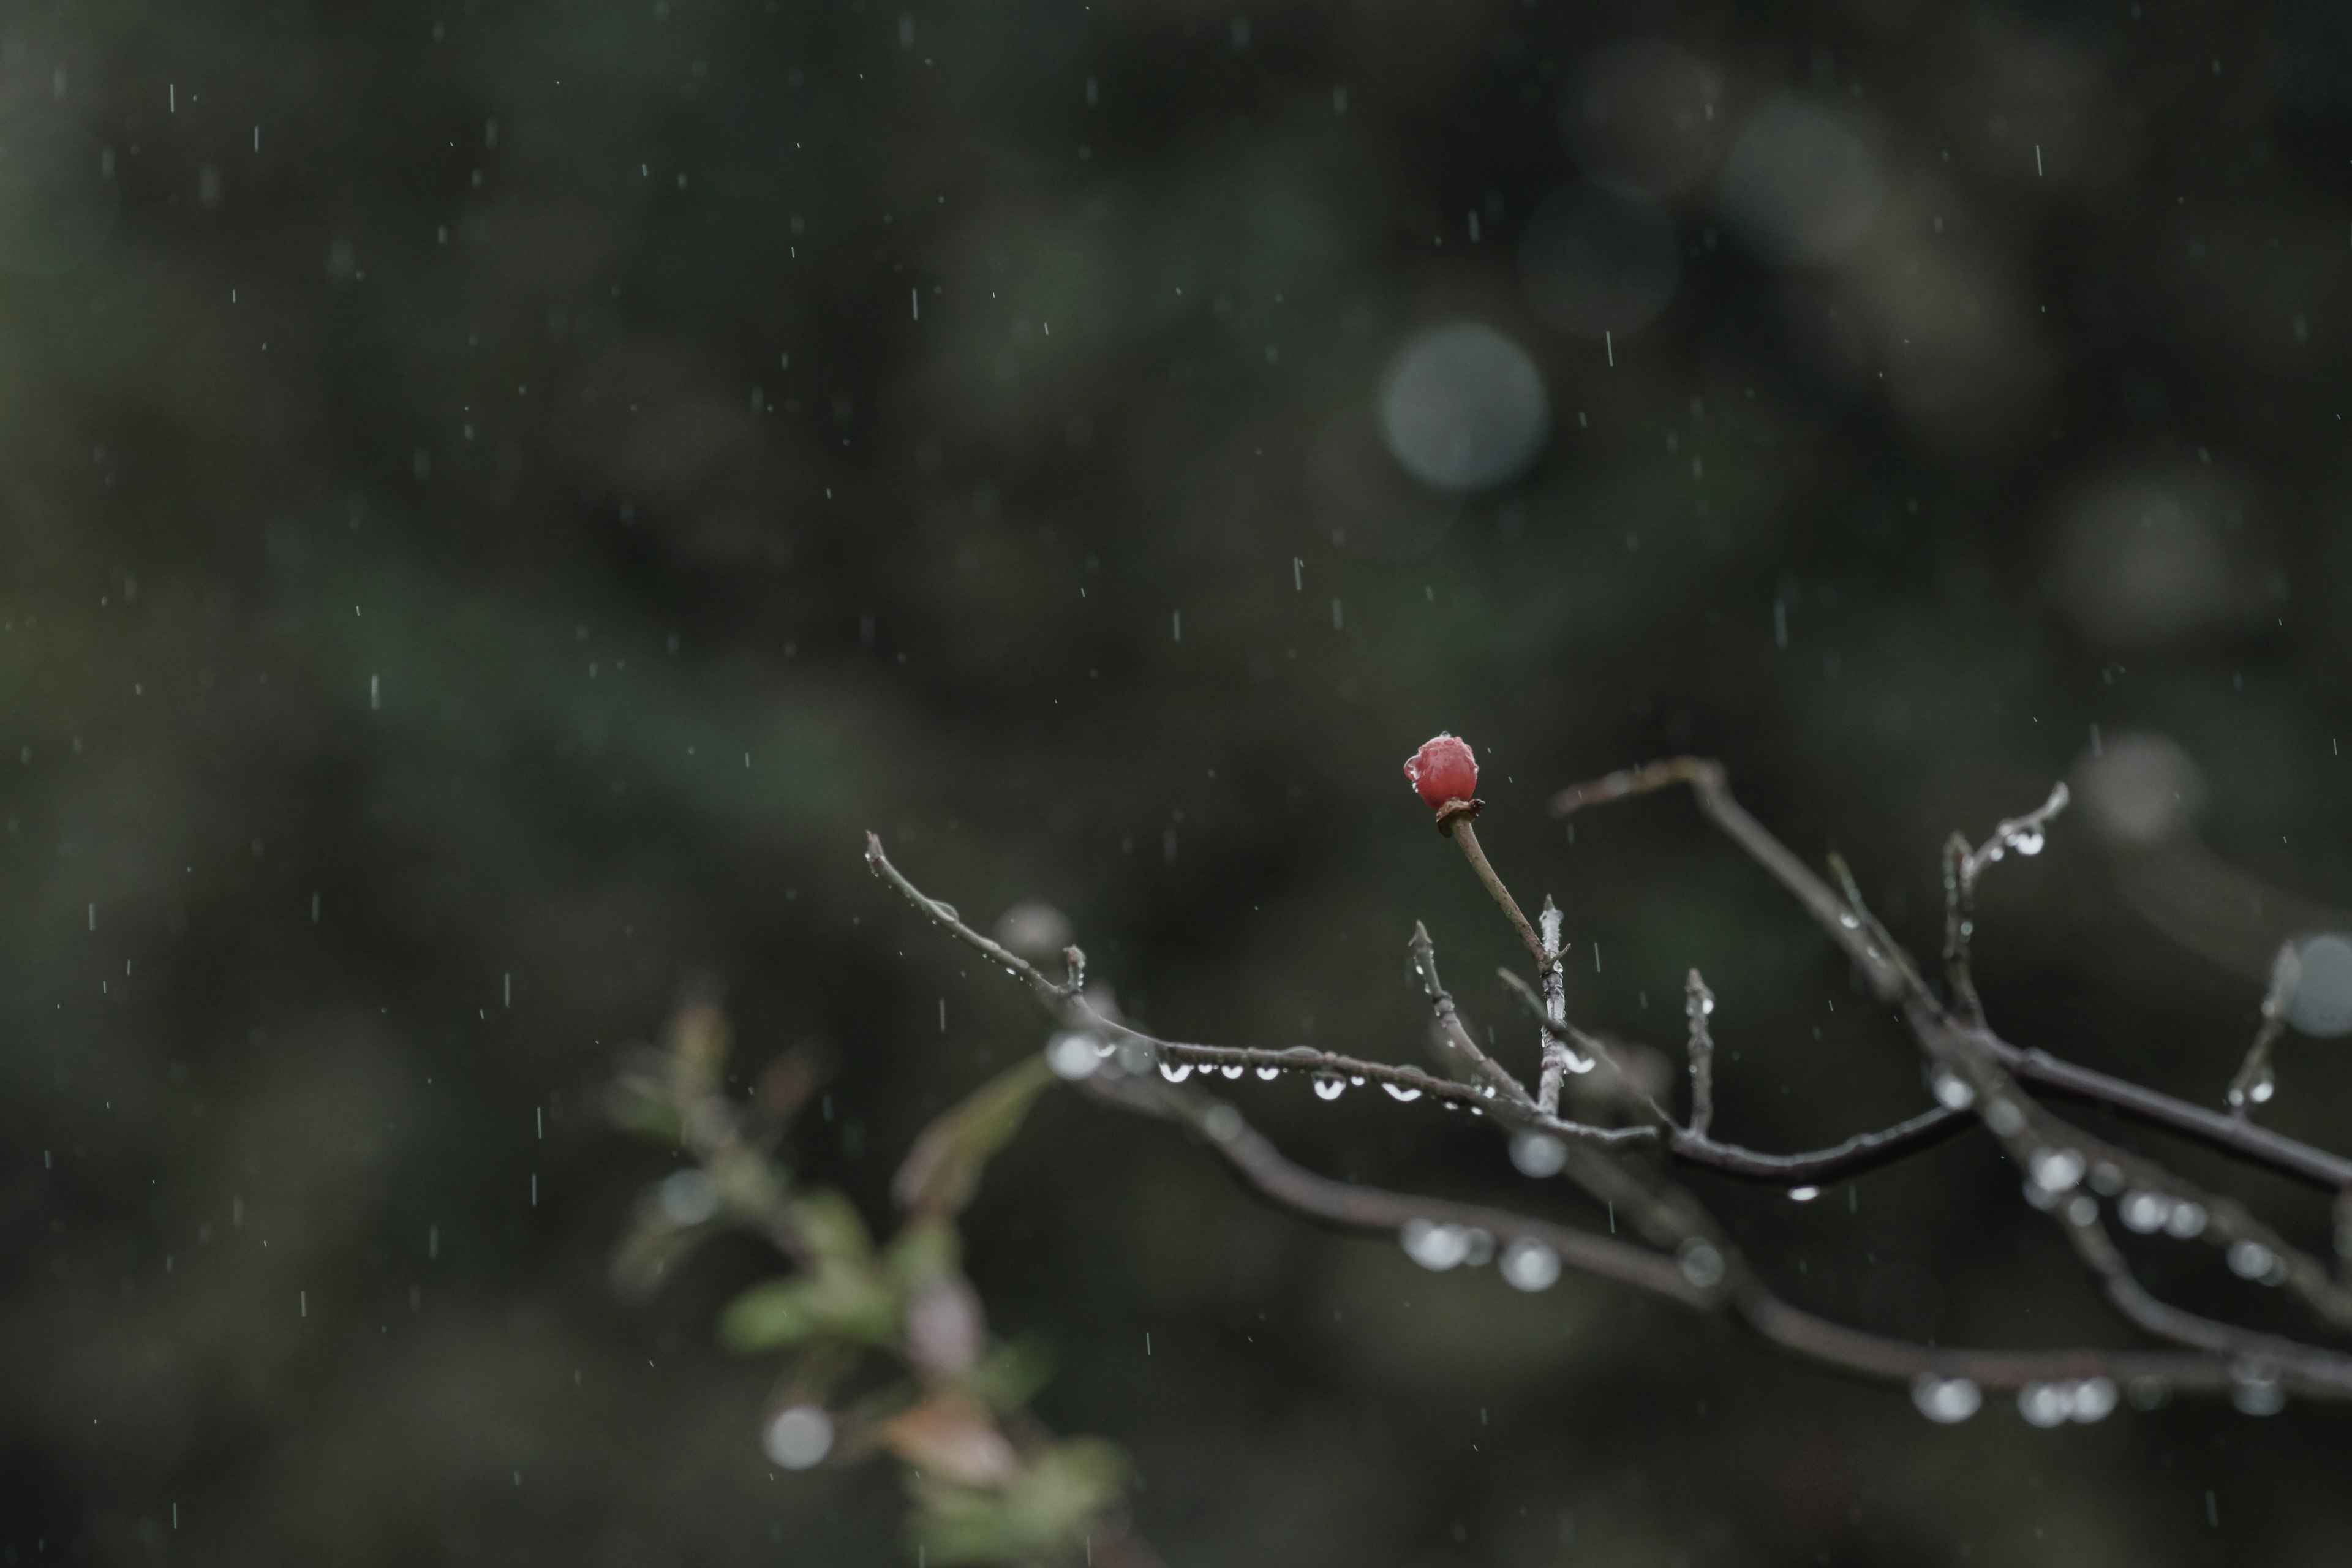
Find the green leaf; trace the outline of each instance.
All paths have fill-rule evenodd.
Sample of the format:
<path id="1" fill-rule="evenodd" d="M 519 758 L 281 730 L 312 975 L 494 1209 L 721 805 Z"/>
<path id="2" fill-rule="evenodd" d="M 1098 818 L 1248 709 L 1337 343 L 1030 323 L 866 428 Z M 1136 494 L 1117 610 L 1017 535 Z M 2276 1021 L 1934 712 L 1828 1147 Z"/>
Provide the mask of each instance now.
<path id="1" fill-rule="evenodd" d="M 1128 1472 L 1124 1458 L 1115 1447 L 1099 1439 L 1081 1438 L 1065 1442 L 1032 1458 L 1013 1479 L 1000 1489 L 983 1489 L 955 1485 L 925 1474 L 910 1481 L 917 1507 L 910 1529 L 930 1562 L 943 1565 L 1034 1560 L 1068 1552 L 1120 1496 Z"/>
<path id="2" fill-rule="evenodd" d="M 1032 1056 L 992 1079 L 931 1123 L 919 1138 L 893 1181 L 894 1194 L 902 1205 L 919 1215 L 942 1216 L 959 1212 L 974 1195 L 986 1161 L 1015 1135 L 1036 1096 L 1055 1080 L 1042 1056 Z"/>
<path id="3" fill-rule="evenodd" d="M 720 1342 L 739 1352 L 756 1352 L 814 1341 L 835 1340 L 873 1346 L 888 1346 L 898 1338 L 901 1312 L 899 1296 L 871 1271 L 835 1266 L 814 1274 L 765 1282 L 741 1293 L 728 1306 L 719 1322 Z"/>
<path id="4" fill-rule="evenodd" d="M 900 1288 L 909 1293 L 927 1281 L 959 1272 L 961 1264 L 961 1239 L 954 1226 L 943 1217 L 927 1217 L 911 1220 L 891 1242 L 885 1256 L 885 1267 Z"/>
<path id="5" fill-rule="evenodd" d="M 1032 1338 L 1000 1346 L 985 1356 L 962 1377 L 963 1385 L 971 1396 L 990 1410 L 1001 1415 L 1023 1408 L 1048 1383 L 1054 1370 L 1055 1358 L 1049 1346 L 1043 1341 Z"/>
<path id="6" fill-rule="evenodd" d="M 788 1217 L 806 1246 L 823 1266 L 869 1268 L 874 1261 L 874 1246 L 862 1218 L 845 1196 L 831 1188 L 803 1189 L 791 1200 Z"/>

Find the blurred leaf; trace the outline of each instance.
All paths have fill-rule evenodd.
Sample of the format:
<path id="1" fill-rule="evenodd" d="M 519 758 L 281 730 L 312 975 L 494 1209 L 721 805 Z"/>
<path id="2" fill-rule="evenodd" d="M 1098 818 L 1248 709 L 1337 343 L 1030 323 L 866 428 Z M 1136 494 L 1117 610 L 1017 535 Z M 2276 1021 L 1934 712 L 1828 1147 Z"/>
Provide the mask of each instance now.
<path id="1" fill-rule="evenodd" d="M 609 1271 L 615 1289 L 626 1298 L 641 1299 L 651 1294 L 712 1231 L 706 1226 L 681 1226 L 666 1213 L 657 1199 L 649 1194 L 641 1199 L 612 1257 Z"/>
<path id="2" fill-rule="evenodd" d="M 996 1488 L 1012 1480 L 1021 1468 L 1017 1454 L 986 1411 L 957 1389 L 940 1389 L 890 1422 L 883 1433 L 883 1441 L 900 1459 L 920 1471 L 970 1488 Z"/>
<path id="3" fill-rule="evenodd" d="M 751 1353 L 814 1341 L 841 1340 L 871 1346 L 889 1346 L 898 1338 L 901 1313 L 898 1297 L 874 1273 L 851 1268 L 828 1267 L 816 1273 L 766 1282 L 745 1290 L 728 1306 L 719 1324 L 721 1342 L 739 1352 Z"/>
<path id="4" fill-rule="evenodd" d="M 668 1091 L 667 1085 L 657 1077 L 640 1070 L 625 1071 L 609 1089 L 604 1100 L 607 1118 L 618 1130 L 662 1142 L 675 1144 L 682 1134 L 682 1121 Z"/>
<path id="5" fill-rule="evenodd" d="M 917 1476 L 909 1485 L 918 1506 L 911 1531 L 930 1562 L 946 1564 L 1032 1560 L 1072 1550 L 1103 1512 L 1118 1501 L 1128 1472 L 1124 1458 L 1114 1446 L 1098 1439 L 1080 1437 L 1034 1455 L 1003 1489 L 986 1490 L 958 1485 L 929 1471 Z"/>
<path id="6" fill-rule="evenodd" d="M 920 1135 L 894 1179 L 893 1193 L 900 1205 L 918 1215 L 942 1215 L 959 1212 L 973 1197 L 987 1160 L 1016 1134 L 1035 1096 L 1055 1080 L 1042 1056 L 1032 1055 L 989 1081 L 959 1104 L 938 1117 Z"/>
<path id="7" fill-rule="evenodd" d="M 984 1405 L 1002 1415 L 1023 1407 L 1049 1382 L 1055 1368 L 1055 1356 L 1048 1343 L 1034 1338 L 1027 1338 L 997 1348 L 983 1358 L 962 1378 L 963 1388 Z"/>
<path id="8" fill-rule="evenodd" d="M 705 1079 L 716 1079 L 731 1046 L 731 1027 L 723 1011 L 712 1000 L 694 999 L 683 1004 L 672 1016 L 667 1027 L 667 1044 L 675 1059 Z"/>
<path id="9" fill-rule="evenodd" d="M 885 1256 L 886 1267 L 901 1287 L 910 1290 L 929 1279 L 961 1270 L 961 1237 L 955 1227 L 944 1218 L 926 1217 L 910 1221 L 891 1242 Z"/>
<path id="10" fill-rule="evenodd" d="M 762 1071 L 755 1085 L 752 1100 L 762 1112 L 775 1119 L 777 1126 L 789 1120 L 833 1074 L 834 1050 L 822 1041 L 807 1041 L 792 1047 Z"/>
<path id="11" fill-rule="evenodd" d="M 828 1266 L 869 1270 L 875 1263 L 874 1247 L 862 1218 L 845 1197 L 833 1189 L 818 1188 L 799 1191 L 789 1203 L 790 1220 L 813 1255 Z"/>

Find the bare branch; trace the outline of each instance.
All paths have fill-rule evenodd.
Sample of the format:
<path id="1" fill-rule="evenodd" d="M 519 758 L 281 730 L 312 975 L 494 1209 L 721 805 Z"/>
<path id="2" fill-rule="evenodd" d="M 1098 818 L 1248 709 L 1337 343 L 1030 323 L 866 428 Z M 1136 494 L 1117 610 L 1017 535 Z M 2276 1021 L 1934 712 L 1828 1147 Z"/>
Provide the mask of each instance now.
<path id="1" fill-rule="evenodd" d="M 1413 956 L 1442 1036 L 1485 1083 L 1462 1084 L 1406 1068 L 1299 1048 L 1283 1052 L 1158 1041 L 1095 1012 L 1074 984 L 1056 987 L 1007 952 L 999 960 L 1066 1024 L 1140 1050 L 1079 1073 L 1089 1091 L 1118 1104 L 1192 1125 L 1266 1195 L 1303 1212 L 1354 1226 L 1453 1224 L 1549 1249 L 1557 1260 L 1706 1308 L 1730 1306 L 1759 1334 L 1798 1353 L 1867 1375 L 2007 1386 L 2057 1377 L 2153 1377 L 2177 1387 L 2211 1388 L 2251 1376 L 2301 1393 L 2352 1399 L 2352 1356 L 2189 1313 L 2156 1300 L 2135 1279 L 2084 1183 L 2111 1196 L 2131 1183 L 2144 1195 L 2201 1207 L 2242 1274 L 2242 1248 L 2258 1247 L 2265 1279 L 2287 1284 L 2331 1321 L 2352 1325 L 2352 1295 L 2232 1203 L 2205 1198 L 2150 1161 L 2107 1146 L 2052 1115 L 2023 1092 L 2022 1080 L 2111 1108 L 2339 1191 L 2352 1191 L 2352 1163 L 2273 1133 L 2001 1041 L 1966 1009 L 1966 921 L 1947 957 L 1957 960 L 1956 1017 L 1934 999 L 1900 948 L 1864 907 L 1842 862 L 1843 901 L 1732 802 L 1716 764 L 1680 758 L 1563 794 L 1557 811 L 1677 782 L 1692 784 L 1708 816 L 1806 903 L 1884 996 L 1904 998 L 1903 1017 L 1940 1079 L 1961 1088 L 1938 1109 L 1813 1154 L 1767 1156 L 1713 1141 L 1711 996 L 1695 970 L 1685 989 L 1694 1095 L 1691 1123 L 1603 1129 L 1559 1120 L 1555 1081 L 1540 1104 L 1472 1041 L 1436 974 L 1427 931 L 1416 928 Z M 1785 1184 L 1870 1167 L 1927 1146 L 1962 1126 L 1969 1108 L 2028 1175 L 2028 1196 L 2052 1215 L 2118 1314 L 2142 1331 L 2189 1347 L 2189 1353 L 2079 1351 L 2015 1353 L 1931 1350 L 1845 1330 L 1779 1302 L 1687 1194 L 1602 1156 L 1600 1151 L 1660 1146 L 1678 1162 Z M 1400 1099 L 1464 1104 L 1507 1127 L 1551 1134 L 1567 1145 L 1561 1168 L 1589 1192 L 1625 1213 L 1639 1233 L 1675 1258 L 1496 1211 L 1385 1193 L 1317 1177 L 1286 1162 L 1231 1108 L 1173 1090 L 1147 1071 L 1153 1063 L 1215 1067 L 1228 1077 L 1296 1070 L 1381 1082 Z M 1539 959 L 1546 994 L 1504 973 L 1541 1024 L 1547 1068 L 1574 1042 L 1606 1060 L 1606 1047 L 1568 1025 L 1558 979 L 1558 912 L 1547 900 L 1545 933 L 1536 936 L 1470 836 L 1464 850 Z M 2047 820 L 2066 804 L 2063 786 L 2035 813 L 2002 823 L 1985 845 L 1948 861 L 1957 908 L 1965 915 L 1977 876 L 2011 852 L 2037 853 Z M 897 874 L 869 835 L 868 860 L 929 917 L 993 958 L 1003 952 Z M 2274 977 L 2264 1023 L 2282 1018 L 2292 991 Z M 1449 825 L 1459 841 L 1470 826 L 1465 814 Z"/>
<path id="2" fill-rule="evenodd" d="M 1706 816 L 1792 893 L 1864 973 L 1882 1000 L 1894 1001 L 1909 989 L 1900 966 L 1834 894 L 1732 799 L 1719 764 L 1706 759 L 1682 757 L 1647 764 L 1561 791 L 1550 804 L 1555 816 L 1679 784 L 1690 784 Z M 2046 1090 L 2093 1103 L 2216 1148 L 2231 1156 L 2334 1192 L 2352 1186 L 2352 1160 L 2126 1080 L 2005 1041 L 1988 1031 L 1985 1045 L 2008 1071 Z"/>
<path id="3" fill-rule="evenodd" d="M 1966 1112 L 1937 1107 L 1879 1131 L 1858 1134 L 1829 1149 L 1791 1154 L 1765 1154 L 1679 1130 L 1669 1134 L 1668 1151 L 1675 1159 L 1738 1178 L 1798 1189 L 1814 1187 L 1895 1163 L 1968 1129 L 1974 1119 Z"/>
<path id="4" fill-rule="evenodd" d="M 1482 1231 L 1501 1245 L 1524 1240 L 1546 1247 L 1562 1265 L 1705 1311 L 1727 1307 L 1759 1337 L 1795 1356 L 1874 1381 L 1915 1387 L 1922 1378 L 1963 1379 L 1982 1388 L 2004 1390 L 2105 1376 L 2118 1382 L 2144 1381 L 2168 1390 L 2211 1393 L 2231 1386 L 2234 1368 L 2227 1359 L 2209 1354 L 2080 1348 L 2042 1351 L 1998 1351 L 1923 1346 L 1842 1326 L 1788 1304 L 1759 1283 L 1711 1289 L 1695 1285 L 1682 1264 L 1636 1246 L 1492 1207 L 1402 1194 L 1317 1175 L 1293 1163 L 1229 1105 L 1147 1080 L 1108 1078 L 1087 1082 L 1087 1090 L 1108 1104 L 1190 1127 L 1255 1190 L 1282 1207 L 1347 1228 L 1396 1235 L 1416 1220 Z"/>
<path id="5" fill-rule="evenodd" d="M 1034 991 L 1046 995 L 1062 995 L 1066 988 L 1056 985 L 1032 963 L 962 922 L 954 907 L 923 894 L 891 864 L 884 851 L 877 834 L 868 830 L 866 858 L 870 869 L 899 890 L 919 911 L 1013 975 L 1025 981 Z"/>

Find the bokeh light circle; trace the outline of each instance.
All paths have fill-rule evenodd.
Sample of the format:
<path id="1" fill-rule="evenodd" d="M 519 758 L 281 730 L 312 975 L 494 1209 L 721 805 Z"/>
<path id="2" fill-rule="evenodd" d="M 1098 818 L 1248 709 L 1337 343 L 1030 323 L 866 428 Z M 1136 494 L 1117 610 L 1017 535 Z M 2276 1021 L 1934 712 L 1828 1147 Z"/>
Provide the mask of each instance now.
<path id="1" fill-rule="evenodd" d="M 1791 97 L 1779 97 L 1765 104 L 1743 129 L 1726 164 L 1720 201 L 1726 220 L 1756 250 L 1776 261 L 1819 262 L 1832 260 L 1851 247 L 1866 231 L 1885 198 L 1885 184 L 1876 157 L 1840 114 Z"/>
<path id="2" fill-rule="evenodd" d="M 1534 210 L 1523 232 L 1517 258 L 1522 283 L 1535 309 L 1552 325 L 1589 338 L 1635 332 L 1654 321 L 1671 300 L 1680 278 L 1679 251 L 1672 221 L 1653 201 L 1579 183 L 1555 190 Z"/>
<path id="3" fill-rule="evenodd" d="M 1465 492 L 1496 489 L 1521 476 L 1539 455 L 1549 436 L 1550 414 L 1541 378 L 1531 357 L 1512 339 L 1481 323 L 1458 323 L 1426 331 L 1408 343 L 1390 364 L 1380 395 L 1381 426 L 1387 447 L 1398 462 L 1422 482 L 1444 490 Z"/>

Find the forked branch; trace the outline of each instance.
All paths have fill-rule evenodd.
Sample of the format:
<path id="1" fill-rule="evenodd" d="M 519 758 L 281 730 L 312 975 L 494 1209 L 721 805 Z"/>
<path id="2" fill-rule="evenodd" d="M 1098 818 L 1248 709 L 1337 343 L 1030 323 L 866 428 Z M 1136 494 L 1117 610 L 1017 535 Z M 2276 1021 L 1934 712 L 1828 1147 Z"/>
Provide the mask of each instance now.
<path id="1" fill-rule="evenodd" d="M 1606 1046 L 1566 1017 L 1558 910 L 1547 900 L 1538 930 L 1477 845 L 1464 802 L 1446 803 L 1439 818 L 1538 962 L 1539 989 L 1504 973 L 1539 1024 L 1542 1069 L 1534 1095 L 1475 1042 L 1437 975 L 1433 941 L 1417 925 L 1411 952 L 1450 1076 L 1326 1051 L 1201 1045 L 1157 1039 L 1091 1006 L 1074 963 L 1071 983 L 1055 985 L 900 876 L 869 835 L 868 861 L 921 912 L 1022 979 L 1061 1028 L 1055 1068 L 1106 1104 L 1190 1126 L 1269 1200 L 1331 1224 L 1398 1232 L 1420 1261 L 1441 1268 L 1501 1251 L 1506 1278 L 1531 1289 L 1567 1267 L 1736 1319 L 1785 1351 L 1862 1375 L 1907 1382 L 1930 1416 L 1953 1420 L 1973 1409 L 1978 1388 L 2021 1388 L 2063 1413 L 2104 1413 L 2120 1383 L 2141 1394 L 2238 1389 L 2243 1405 L 2282 1393 L 2352 1398 L 2352 1356 L 2188 1313 L 2155 1300 L 2134 1277 L 2093 1194 L 2116 1199 L 2127 1229 L 2187 1234 L 2178 1217 L 2193 1211 L 2241 1274 L 2285 1284 L 2332 1325 L 2352 1326 L 2352 1294 L 2234 1203 L 2208 1196 L 2148 1159 L 2079 1132 L 2032 1100 L 2027 1083 L 2189 1136 L 2256 1164 L 2342 1191 L 2352 1187 L 2352 1162 L 2256 1127 L 2006 1042 L 1985 1028 L 1968 964 L 1976 880 L 2010 853 L 2033 854 L 2066 795 L 2062 784 L 2038 811 L 2001 823 L 1981 847 L 1957 843 L 1948 862 L 1947 1005 L 1933 995 L 1900 944 L 1866 908 L 1842 862 L 1833 865 L 1843 894 L 1815 876 L 1734 801 L 1717 763 L 1685 757 L 1627 771 L 1557 795 L 1559 815 L 1676 784 L 1690 784 L 1706 816 L 1797 897 L 1885 1002 L 1900 1002 L 1940 1103 L 1899 1124 L 1805 1154 L 1766 1154 L 1714 1139 L 1713 994 L 1694 970 L 1685 987 L 1692 1114 L 1680 1125 L 1643 1095 L 1622 1100 L 1641 1113 L 1633 1125 L 1610 1126 L 1562 1117 L 1559 1099 L 1567 1063 L 1614 1063 Z M 1920 1346 L 1843 1327 L 1782 1301 L 1724 1237 L 1694 1195 L 1625 1164 L 1622 1156 L 1647 1149 L 1681 1166 L 1793 1187 L 1813 1186 L 1903 1158 L 1947 1137 L 1976 1120 L 2027 1173 L 2027 1195 L 2053 1216 L 2114 1308 L 2130 1323 L 2179 1350 L 1995 1352 Z M 1196 1068 L 1234 1079 L 1307 1073 L 1334 1096 L 1350 1083 L 1380 1083 L 1393 1098 L 1469 1110 L 1513 1136 L 1522 1170 L 1563 1173 L 1628 1219 L 1647 1246 L 1497 1210 L 1318 1177 L 1287 1160 L 1232 1106 L 1178 1085 Z M 2256 1052 L 2273 1037 L 2286 994 L 2274 983 Z M 1095 1045 L 1074 1054 L 1059 1042 L 1074 1033 Z"/>

